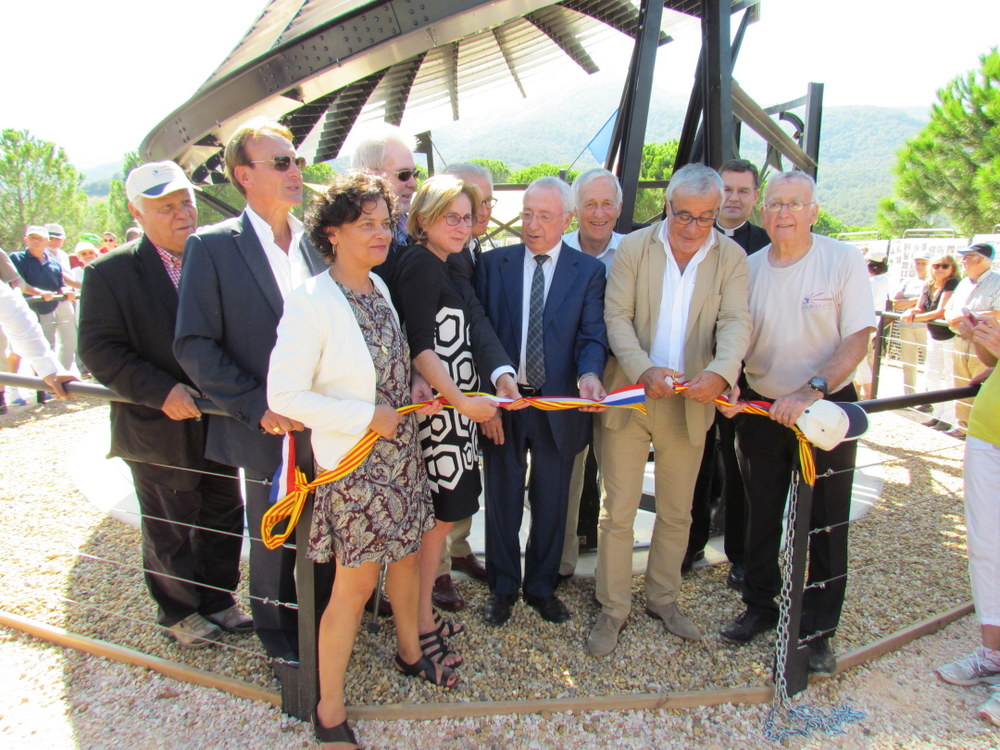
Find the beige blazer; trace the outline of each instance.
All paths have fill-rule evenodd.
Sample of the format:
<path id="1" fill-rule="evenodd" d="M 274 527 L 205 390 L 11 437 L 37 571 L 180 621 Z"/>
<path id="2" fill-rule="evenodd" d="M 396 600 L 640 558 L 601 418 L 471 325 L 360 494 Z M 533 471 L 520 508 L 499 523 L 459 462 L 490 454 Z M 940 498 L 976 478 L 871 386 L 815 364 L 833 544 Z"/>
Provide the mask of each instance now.
<path id="1" fill-rule="evenodd" d="M 605 320 L 612 354 L 605 371 L 604 384 L 608 391 L 635 383 L 643 372 L 654 365 L 649 357 L 659 317 L 667 250 L 660 238 L 661 221 L 630 234 L 620 243 L 608 277 L 605 301 Z M 736 381 L 750 340 L 751 322 L 748 306 L 748 274 L 746 253 L 740 246 L 713 229 L 714 242 L 699 266 L 688 319 L 684 353 L 686 376 L 690 378 L 706 369 L 719 374 L 731 385 Z M 687 428 L 692 444 L 702 444 L 714 417 L 714 406 L 685 401 Z M 607 429 L 622 429 L 635 412 L 623 409 L 610 409 L 601 416 Z"/>

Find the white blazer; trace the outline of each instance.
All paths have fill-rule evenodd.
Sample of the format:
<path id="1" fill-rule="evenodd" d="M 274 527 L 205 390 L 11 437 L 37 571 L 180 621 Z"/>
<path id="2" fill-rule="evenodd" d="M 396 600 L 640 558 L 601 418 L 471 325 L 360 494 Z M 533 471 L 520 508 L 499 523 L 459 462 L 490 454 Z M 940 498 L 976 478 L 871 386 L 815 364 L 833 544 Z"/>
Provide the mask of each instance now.
<path id="1" fill-rule="evenodd" d="M 348 300 L 327 271 L 302 283 L 284 300 L 284 312 L 277 329 L 277 341 L 271 355 L 267 386 L 268 405 L 272 411 L 301 422 L 312 430 L 312 445 L 316 461 L 323 469 L 333 469 L 364 434 L 374 415 L 376 396 L 376 373 L 366 343 Z M 373 283 L 391 305 L 391 298 L 383 280 L 370 273 Z"/>

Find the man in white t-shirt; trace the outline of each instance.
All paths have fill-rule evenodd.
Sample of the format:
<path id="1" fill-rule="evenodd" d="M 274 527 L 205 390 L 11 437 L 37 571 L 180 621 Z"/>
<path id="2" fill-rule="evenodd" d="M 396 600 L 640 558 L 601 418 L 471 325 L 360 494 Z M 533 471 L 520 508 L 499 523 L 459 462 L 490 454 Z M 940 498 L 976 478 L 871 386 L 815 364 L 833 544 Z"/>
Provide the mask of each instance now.
<path id="1" fill-rule="evenodd" d="M 818 213 L 813 179 L 802 172 L 776 174 L 769 180 L 764 205 L 764 225 L 773 243 L 749 258 L 749 298 L 753 329 L 745 362 L 742 399 L 773 402 L 769 418 L 750 414 L 737 415 L 737 438 L 749 503 L 743 598 L 747 609 L 719 633 L 725 641 L 741 644 L 776 625 L 781 584 L 778 555 L 782 532 L 782 517 L 799 443 L 791 428 L 805 409 L 817 400 L 856 401 L 851 375 L 866 352 L 868 338 L 875 327 L 873 301 L 864 259 L 856 247 L 810 232 Z M 849 440 L 830 451 L 815 450 L 818 479 L 813 493 L 811 528 L 834 527 L 810 538 L 809 581 L 827 585 L 808 590 L 804 596 L 800 631 L 810 648 L 809 671 L 830 674 L 837 663 L 828 642 L 838 624 L 846 587 L 847 532 L 857 443 Z M 822 478 L 828 468 L 840 473 Z"/>

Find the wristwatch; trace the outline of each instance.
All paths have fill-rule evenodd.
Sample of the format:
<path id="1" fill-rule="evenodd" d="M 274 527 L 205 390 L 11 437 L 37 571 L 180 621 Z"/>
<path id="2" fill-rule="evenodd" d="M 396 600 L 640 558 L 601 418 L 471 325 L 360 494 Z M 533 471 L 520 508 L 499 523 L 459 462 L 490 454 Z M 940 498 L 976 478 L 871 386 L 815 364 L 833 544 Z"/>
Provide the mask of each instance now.
<path id="1" fill-rule="evenodd" d="M 808 380 L 808 386 L 812 389 L 819 392 L 824 396 L 829 395 L 829 387 L 826 379 L 818 376 L 814 376 Z"/>

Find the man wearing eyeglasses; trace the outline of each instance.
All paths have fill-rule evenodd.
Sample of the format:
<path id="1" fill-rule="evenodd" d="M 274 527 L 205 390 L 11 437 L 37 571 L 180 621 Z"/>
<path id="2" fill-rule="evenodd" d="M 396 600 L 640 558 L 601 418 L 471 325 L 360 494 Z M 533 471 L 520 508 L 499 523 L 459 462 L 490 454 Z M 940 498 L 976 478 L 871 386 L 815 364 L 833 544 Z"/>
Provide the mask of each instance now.
<path id="1" fill-rule="evenodd" d="M 543 177 L 531 183 L 523 195 L 522 243 L 484 253 L 476 267 L 476 290 L 492 325 L 511 360 L 517 363 L 518 388 L 524 396 L 579 397 L 597 401 L 606 396 L 601 380 L 607 356 L 607 337 L 603 318 L 604 268 L 600 262 L 567 246 L 561 239 L 574 214 L 571 188 L 556 177 Z M 563 623 L 571 614 L 555 593 L 564 533 L 569 482 L 574 459 L 587 442 L 591 427 L 591 413 L 603 409 L 597 406 L 565 411 L 545 411 L 532 408 L 502 413 L 499 432 L 482 431 L 486 486 L 486 565 L 490 595 L 482 615 L 491 626 L 507 622 L 519 593 L 548 622 Z M 519 534 L 524 508 L 524 493 L 529 451 L 532 465 L 528 487 L 531 523 L 522 576 Z"/>
<path id="2" fill-rule="evenodd" d="M 633 526 L 640 500 L 650 442 L 654 448 L 656 517 L 645 576 L 646 614 L 662 621 L 665 631 L 683 639 L 700 640 L 701 630 L 677 607 L 682 561 L 688 541 L 693 490 L 707 432 L 715 415 L 712 401 L 735 384 L 751 330 L 747 305 L 747 258 L 742 248 L 713 230 L 723 199 L 723 184 L 718 174 L 707 166 L 690 164 L 675 172 L 666 190 L 666 219 L 627 235 L 620 243 L 608 279 L 604 312 L 612 352 L 604 378 L 609 391 L 637 382 L 646 388 L 646 414 L 614 408 L 597 419 L 594 441 L 605 488 L 598 528 L 597 598 L 603 608 L 588 637 L 587 652 L 596 657 L 608 656 L 616 647 L 631 610 Z M 674 385 L 689 385 L 676 396 Z"/>
<path id="3" fill-rule="evenodd" d="M 261 519 L 269 506 L 269 487 L 262 483 L 271 479 L 281 460 L 283 435 L 303 428 L 303 424 L 269 410 L 266 395 L 267 372 L 285 297 L 299 284 L 326 267 L 305 238 L 303 225 L 290 211 L 302 202 L 302 158 L 296 155 L 289 129 L 275 122 L 256 118 L 237 130 L 225 148 L 225 166 L 228 180 L 247 198 L 246 209 L 240 216 L 203 229 L 186 240 L 174 352 L 196 387 L 231 417 L 210 421 L 206 449 L 207 458 L 244 469 L 247 523 L 251 532 L 250 571 L 251 606 L 255 631 L 270 656 L 289 661 L 297 660 L 297 617 L 293 609 L 272 602 L 295 603 L 294 549 L 267 550 L 260 540 Z"/>
<path id="4" fill-rule="evenodd" d="M 764 203 L 764 224 L 772 243 L 750 258 L 750 307 L 753 329 L 745 360 L 744 377 L 731 398 L 771 402 L 769 417 L 747 414 L 736 416 L 736 434 L 749 501 L 748 528 L 744 555 L 745 575 L 742 594 L 746 609 L 719 633 L 724 640 L 740 645 L 776 626 L 781 579 L 778 560 L 786 498 L 800 445 L 791 429 L 805 409 L 818 400 L 857 401 L 851 377 L 867 351 L 867 341 L 875 326 L 874 306 L 865 262 L 859 248 L 810 232 L 819 212 L 813 179 L 801 172 L 778 173 L 769 180 Z M 831 528 L 809 538 L 809 581 L 825 585 L 807 591 L 803 603 L 801 634 L 810 647 L 809 671 L 826 675 L 834 672 L 837 662 L 829 643 L 839 622 L 846 586 L 847 560 L 847 532 L 857 443 L 848 440 L 829 451 L 815 450 L 817 474 L 821 476 L 813 490 L 811 529 Z M 741 407 L 721 408 L 728 417 L 738 413 Z"/>
<path id="5" fill-rule="evenodd" d="M 411 199 L 417 188 L 417 181 L 422 174 L 415 164 L 414 151 L 416 145 L 413 138 L 397 127 L 385 125 L 357 144 L 351 158 L 351 168 L 369 171 L 384 177 L 396 198 L 397 224 L 393 232 L 393 238 L 386 260 L 372 270 L 388 282 L 396 256 L 413 241 L 405 229 Z"/>
<path id="6" fill-rule="evenodd" d="M 967 321 L 963 310 L 969 310 L 975 316 L 989 316 L 1000 321 L 1000 275 L 993 271 L 994 247 L 986 243 L 978 243 L 959 252 L 964 277 L 960 281 L 946 307 L 944 316 L 949 326 L 960 335 L 953 340 L 953 364 L 955 387 L 966 387 L 973 377 L 983 371 L 985 367 L 977 356 L 972 340 L 974 326 L 971 321 Z M 964 440 L 974 399 L 964 399 L 956 402 L 955 407 L 957 426 L 945 434 Z"/>

